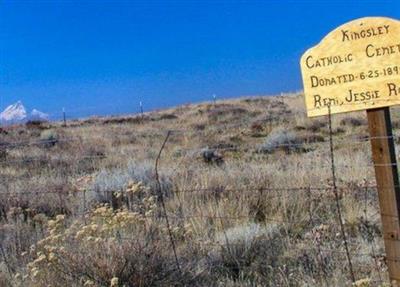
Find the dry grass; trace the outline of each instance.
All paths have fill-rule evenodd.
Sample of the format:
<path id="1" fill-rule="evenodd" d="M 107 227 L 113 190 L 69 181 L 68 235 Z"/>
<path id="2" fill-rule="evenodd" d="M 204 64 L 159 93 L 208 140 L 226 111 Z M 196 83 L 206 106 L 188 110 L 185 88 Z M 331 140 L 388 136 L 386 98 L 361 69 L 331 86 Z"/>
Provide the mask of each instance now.
<path id="1" fill-rule="evenodd" d="M 0 286 L 326 286 L 351 286 L 344 253 L 339 252 L 343 247 L 337 223 L 335 204 L 330 190 L 288 190 L 300 187 L 329 187 L 331 175 L 329 152 L 327 118 L 309 120 L 305 116 L 303 98 L 299 93 L 280 97 L 255 97 L 224 101 L 216 104 L 204 103 L 149 113 L 143 117 L 99 118 L 71 122 L 66 128 L 57 123 L 12 127 L 1 133 L 0 138 L 8 147 L 2 150 L 0 198 Z M 361 186 L 374 183 L 368 142 L 360 140 L 367 134 L 362 112 L 333 118 L 336 163 L 346 230 L 348 235 L 357 279 L 386 280 L 386 273 L 375 190 L 365 191 Z M 155 160 L 167 130 L 174 130 L 161 156 L 160 171 L 162 189 L 176 247 L 180 270 L 176 266 L 157 191 L 154 169 Z M 274 137 L 275 130 L 286 131 L 299 149 L 269 149 L 267 153 L 259 151 L 270 138 L 283 145 L 287 140 Z M 212 150 L 221 160 L 218 164 L 204 159 L 204 150 Z M 22 141 L 31 144 L 19 146 L 10 144 Z M 374 250 L 375 260 L 368 255 Z"/>

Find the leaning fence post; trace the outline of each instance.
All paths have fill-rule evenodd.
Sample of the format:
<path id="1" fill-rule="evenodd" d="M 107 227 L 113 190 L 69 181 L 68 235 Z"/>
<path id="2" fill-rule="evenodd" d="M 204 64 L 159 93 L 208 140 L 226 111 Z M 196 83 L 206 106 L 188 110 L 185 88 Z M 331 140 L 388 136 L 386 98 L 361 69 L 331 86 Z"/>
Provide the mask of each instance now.
<path id="1" fill-rule="evenodd" d="M 159 151 L 158 155 L 156 159 L 154 171 L 155 171 L 155 176 L 157 187 L 158 198 L 161 203 L 161 206 L 163 211 L 170 240 L 173 251 L 174 256 L 177 269 L 182 276 L 182 271 L 179 262 L 177 254 L 177 250 L 173 234 L 171 228 L 168 215 L 166 208 L 165 202 L 160 180 L 158 171 L 159 161 L 161 157 L 161 155 L 170 136 L 172 131 L 168 131 L 166 136 Z"/>

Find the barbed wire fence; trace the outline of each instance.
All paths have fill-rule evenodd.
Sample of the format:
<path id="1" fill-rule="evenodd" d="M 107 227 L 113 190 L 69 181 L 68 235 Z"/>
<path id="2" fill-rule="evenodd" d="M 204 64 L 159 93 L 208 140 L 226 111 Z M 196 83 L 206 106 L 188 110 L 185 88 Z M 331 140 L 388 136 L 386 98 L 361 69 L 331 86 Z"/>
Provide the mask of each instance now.
<path id="1" fill-rule="evenodd" d="M 285 190 L 289 192 L 308 191 L 309 200 L 311 205 L 312 199 L 310 191 L 314 189 L 315 190 L 329 191 L 329 188 L 334 194 L 334 200 L 336 204 L 336 211 L 340 228 L 342 241 L 342 247 L 344 251 L 333 249 L 321 248 L 320 240 L 317 240 L 318 259 L 320 259 L 322 252 L 326 252 L 340 254 L 345 254 L 348 262 L 349 277 L 353 283 L 356 281 L 356 275 L 353 268 L 352 260 L 352 256 L 370 256 L 374 260 L 375 266 L 378 272 L 378 279 L 369 281 L 372 283 L 380 284 L 384 283 L 377 261 L 377 256 L 373 245 L 371 245 L 371 253 L 361 253 L 359 252 L 351 254 L 349 246 L 352 244 L 348 241 L 344 224 L 344 220 L 340 206 L 341 202 L 338 193 L 338 188 L 336 184 L 336 176 L 335 172 L 336 168 L 334 157 L 333 131 L 332 128 L 331 115 L 329 112 L 329 142 L 332 178 L 332 188 L 322 187 L 315 188 L 307 187 L 279 189 L 269 188 L 268 190 L 282 191 Z M 196 218 L 208 218 L 219 219 L 223 226 L 223 220 L 241 220 L 248 217 L 233 217 L 221 216 L 219 213 L 217 193 L 215 189 L 207 191 L 213 191 L 216 208 L 215 207 L 216 213 L 214 216 L 203 216 L 205 215 L 196 216 Z M 326 286 L 330 286 L 327 280 L 326 264 L 322 261 L 319 261 L 320 267 L 317 272 L 325 275 L 322 276 Z M 367 192 L 369 188 L 376 188 L 376 186 L 364 186 L 361 188 L 365 188 L 365 206 L 364 210 L 365 218 L 365 222 L 368 222 L 367 211 Z M 278 222 L 284 224 L 291 224 L 295 221 L 290 221 L 278 220 L 270 218 L 264 218 L 264 220 L 271 222 Z M 310 204 L 309 211 L 309 221 L 306 223 L 315 226 L 313 213 Z M 223 228 L 223 232 L 225 241 L 228 251 L 231 249 L 229 239 L 226 233 L 226 228 Z M 170 130 L 166 139 L 160 151 L 160 155 L 171 132 Z M 275 147 L 291 147 L 292 144 L 287 144 L 279 145 Z M 171 242 L 171 246 L 175 246 L 174 237 L 170 236 Z M 166 218 L 167 217 L 174 217 L 173 213 L 168 215 L 164 208 Z M 205 191 L 205 190 L 194 189 L 189 192 L 194 192 Z M 194 217 L 181 216 L 178 218 L 184 218 L 189 219 Z M 259 189 L 261 198 L 264 189 Z M 386 258 L 386 260 L 397 260 L 394 258 Z M 296 223 L 304 223 L 304 220 L 300 220 Z M 302 248 L 304 249 L 315 250 L 312 248 Z M 365 226 L 367 230 L 369 228 Z"/>
<path id="2" fill-rule="evenodd" d="M 222 231 L 223 240 L 219 242 L 215 241 L 208 243 L 218 248 L 225 248 L 231 258 L 238 266 L 230 268 L 239 268 L 242 263 L 236 260 L 233 250 L 236 244 L 243 244 L 233 242 L 228 233 L 232 221 L 241 222 L 256 222 L 260 220 L 267 223 L 274 223 L 280 225 L 291 225 L 296 224 L 301 227 L 296 234 L 286 233 L 285 241 L 293 245 L 299 253 L 303 252 L 304 262 L 310 261 L 308 267 L 318 280 L 326 286 L 332 286 L 328 279 L 331 266 L 327 259 L 330 256 L 337 256 L 346 261 L 348 277 L 351 282 L 361 279 L 356 272 L 360 265 L 359 260 L 354 264 L 354 258 L 369 258 L 377 276 L 371 282 L 377 285 L 385 283 L 387 279 L 384 267 L 380 261 L 400 260 L 400 258 L 388 258 L 377 250 L 377 243 L 379 239 L 370 226 L 371 216 L 368 210 L 376 206 L 375 200 L 376 186 L 367 182 L 351 190 L 349 195 L 340 195 L 340 189 L 349 189 L 349 186 L 340 186 L 337 181 L 336 169 L 342 166 L 335 161 L 335 149 L 339 147 L 368 144 L 372 137 L 365 137 L 361 139 L 352 137 L 343 137 L 336 142 L 332 126 L 331 115 L 328 115 L 329 140 L 321 142 L 291 143 L 277 144 L 273 148 L 286 150 L 290 152 L 292 148 L 297 146 L 322 147 L 329 151 L 329 162 L 325 163 L 332 173 L 330 184 L 318 186 L 277 187 L 264 186 L 260 188 L 232 187 L 222 187 L 176 188 L 173 195 L 178 198 L 179 208 L 173 211 L 169 210 L 164 197 L 165 191 L 159 181 L 158 176 L 164 150 L 171 137 L 194 132 L 188 129 L 170 130 L 166 132 L 140 132 L 137 136 L 156 135 L 161 142 L 159 152 L 155 162 L 154 173 L 158 183 L 157 187 L 158 201 L 162 210 L 161 218 L 165 219 L 168 236 L 178 272 L 182 272 L 181 267 L 184 263 L 180 261 L 179 254 L 176 247 L 180 244 L 175 237 L 170 223 L 175 221 L 206 220 L 213 220 L 215 225 L 219 225 Z M 263 202 L 274 200 L 279 201 L 299 196 L 304 196 L 308 199 L 307 216 L 303 218 L 293 218 L 280 215 L 268 216 L 264 214 L 240 215 L 222 215 L 221 198 L 228 198 L 239 194 L 248 195 L 255 202 L 255 206 L 260 206 Z M 341 208 L 343 196 L 358 196 L 357 192 L 362 195 L 364 217 L 360 219 L 366 241 L 370 243 L 370 252 L 358 251 L 359 244 L 349 238 Z M 17 188 L 7 187 L 5 191 L 0 192 L 1 198 L 11 202 L 15 205 L 23 206 L 24 197 L 39 196 L 53 194 L 58 197 L 63 206 L 70 196 L 81 196 L 82 202 L 82 209 L 74 215 L 81 216 L 85 220 L 87 214 L 91 212 L 91 207 L 88 203 L 86 188 L 78 195 L 73 192 L 64 193 L 59 190 L 47 190 L 43 191 L 33 190 L 16 191 Z M 333 227 L 340 233 L 339 240 L 331 240 L 337 244 L 326 245 L 318 228 L 326 222 L 332 223 L 332 219 L 321 218 L 317 215 L 324 203 L 323 199 L 332 202 L 335 207 L 333 211 L 339 228 Z M 191 207 L 185 207 L 186 201 L 180 197 L 184 194 L 188 194 L 193 197 L 201 197 L 209 199 L 212 203 L 213 208 L 212 213 L 199 207 L 200 214 L 185 214 Z M 61 162 L 63 157 L 51 157 L 47 158 L 31 156 L 24 158 L 5 158 L 0 161 L 0 165 L 5 166 L 15 164 L 32 164 L 43 161 L 54 163 Z M 49 140 L 33 140 L 4 142 L 0 144 L 0 149 L 23 149 L 27 147 L 54 144 L 55 139 Z M 260 153 L 260 149 L 243 145 L 239 147 L 215 147 L 216 150 L 229 152 Z M 83 142 L 83 138 L 75 137 L 57 138 L 57 143 Z M 0 241 L 0 251 L 9 272 L 13 273 L 13 268 L 8 262 L 6 251 Z M 107 155 L 87 155 L 78 158 L 96 161 L 106 159 Z M 307 234 L 310 238 L 306 240 L 307 246 L 299 246 L 295 244 L 296 238 Z M 181 151 L 194 152 L 197 148 L 180 148 Z M 369 168 L 375 166 L 371 162 L 358 168 Z M 0 218 L 7 215 L 4 209 L 0 214 Z M 322 162 L 316 162 L 317 165 L 322 166 Z M 17 181 L 19 176 L 15 176 L 13 180 Z M 111 195 L 116 190 L 109 190 Z M 400 137 L 390 137 L 396 140 Z M 312 259 L 318 264 L 312 264 Z M 333 198 L 328 194 L 334 194 Z M 375 216 L 380 217 L 378 212 Z M 210 169 L 206 166 L 204 170 Z"/>

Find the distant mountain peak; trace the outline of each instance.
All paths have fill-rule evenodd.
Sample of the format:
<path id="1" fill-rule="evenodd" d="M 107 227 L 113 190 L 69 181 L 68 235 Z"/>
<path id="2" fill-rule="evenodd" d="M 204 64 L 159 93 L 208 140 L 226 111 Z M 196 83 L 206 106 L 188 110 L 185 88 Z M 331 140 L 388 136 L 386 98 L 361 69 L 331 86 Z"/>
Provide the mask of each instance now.
<path id="1" fill-rule="evenodd" d="M 49 115 L 36 109 L 33 109 L 30 114 L 31 119 L 46 120 L 48 120 L 49 116 Z"/>
<path id="2" fill-rule="evenodd" d="M 48 120 L 49 116 L 49 115 L 40 111 L 34 108 L 28 116 L 26 109 L 23 104 L 20 100 L 13 104 L 8 106 L 4 111 L 0 113 L 0 119 L 1 123 L 7 124 L 20 123 L 29 120 Z"/>
<path id="3" fill-rule="evenodd" d="M 1 121 L 10 122 L 16 122 L 24 120 L 27 116 L 26 110 L 21 101 L 17 101 L 16 103 L 8 106 L 4 111 L 0 113 L 0 119 Z"/>

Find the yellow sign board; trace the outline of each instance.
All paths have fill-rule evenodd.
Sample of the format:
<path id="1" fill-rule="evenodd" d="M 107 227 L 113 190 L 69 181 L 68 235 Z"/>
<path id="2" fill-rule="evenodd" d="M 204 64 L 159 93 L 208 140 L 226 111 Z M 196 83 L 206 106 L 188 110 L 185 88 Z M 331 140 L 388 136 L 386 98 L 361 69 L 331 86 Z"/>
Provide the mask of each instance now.
<path id="1" fill-rule="evenodd" d="M 349 22 L 337 28 L 328 34 L 318 45 L 311 48 L 304 53 L 300 62 L 302 72 L 307 114 L 310 117 L 325 115 L 329 113 L 328 105 L 332 114 L 396 105 L 400 104 L 400 21 L 388 18 L 378 17 L 366 17 Z"/>

